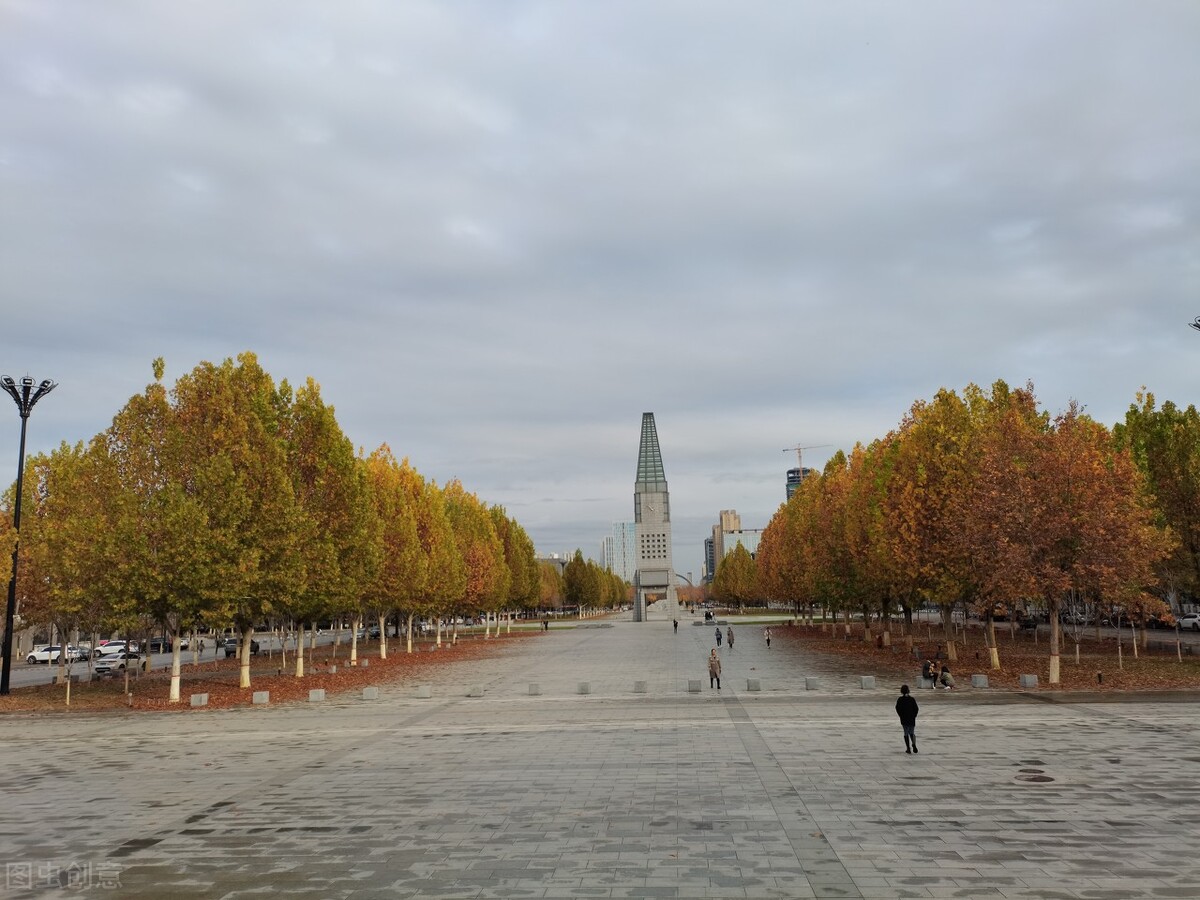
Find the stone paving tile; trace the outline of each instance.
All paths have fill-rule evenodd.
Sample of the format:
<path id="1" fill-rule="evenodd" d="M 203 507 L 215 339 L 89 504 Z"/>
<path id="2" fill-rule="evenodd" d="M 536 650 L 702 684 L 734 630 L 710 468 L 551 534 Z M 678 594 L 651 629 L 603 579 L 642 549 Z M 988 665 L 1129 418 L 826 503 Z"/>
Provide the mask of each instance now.
<path id="1" fill-rule="evenodd" d="M 919 756 L 905 756 L 893 709 L 895 684 L 864 692 L 845 664 L 811 659 L 779 644 L 767 652 L 754 629 L 735 624 L 737 650 L 723 649 L 723 691 L 708 691 L 703 668 L 713 631 L 653 622 L 559 631 L 510 645 L 495 659 L 458 662 L 434 686 L 432 699 L 416 699 L 415 685 L 384 685 L 377 702 L 338 697 L 320 706 L 265 707 L 199 715 L 12 717 L 0 738 L 7 803 L 0 810 L 0 851 L 8 875 L 0 896 L 35 897 L 64 891 L 21 886 L 22 867 L 91 867 L 94 883 L 78 893 L 104 895 L 97 872 L 119 880 L 122 897 L 496 897 L 1073 898 L 1200 897 L 1200 864 L 1192 860 L 1200 831 L 1200 786 L 1173 776 L 1200 760 L 1195 703 L 1066 704 L 999 692 L 920 693 Z M 821 691 L 804 691 L 804 675 L 821 676 Z M 106 797 L 101 815 L 89 814 L 86 801 Z M 744 691 L 746 677 L 761 678 L 764 692 Z M 705 691 L 687 694 L 689 678 L 702 678 Z M 485 696 L 467 699 L 467 688 L 479 684 Z M 647 681 L 648 693 L 633 694 L 634 680 Z"/>

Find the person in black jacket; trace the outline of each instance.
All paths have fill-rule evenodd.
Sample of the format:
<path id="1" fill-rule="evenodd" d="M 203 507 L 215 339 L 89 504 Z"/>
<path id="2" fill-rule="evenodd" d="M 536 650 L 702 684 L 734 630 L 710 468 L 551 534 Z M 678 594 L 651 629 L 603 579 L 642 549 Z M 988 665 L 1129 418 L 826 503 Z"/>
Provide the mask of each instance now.
<path id="1" fill-rule="evenodd" d="M 915 698 L 911 696 L 909 686 L 906 684 L 901 686 L 901 695 L 898 699 L 895 707 L 903 729 L 906 753 L 918 753 L 915 735 L 915 726 L 919 708 Z"/>

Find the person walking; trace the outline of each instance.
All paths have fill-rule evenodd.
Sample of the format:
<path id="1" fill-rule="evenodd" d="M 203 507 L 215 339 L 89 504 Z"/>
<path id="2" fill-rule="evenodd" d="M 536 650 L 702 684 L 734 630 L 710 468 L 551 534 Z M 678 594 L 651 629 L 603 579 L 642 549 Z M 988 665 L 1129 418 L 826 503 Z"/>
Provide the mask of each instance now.
<path id="1" fill-rule="evenodd" d="M 763 632 L 766 644 L 767 649 L 770 650 L 772 635 L 770 627 L 765 627 Z"/>
<path id="2" fill-rule="evenodd" d="M 673 629 L 674 633 L 677 633 L 678 629 L 678 624 L 679 624 L 677 619 L 673 619 Z"/>
<path id="3" fill-rule="evenodd" d="M 715 635 L 716 643 L 717 647 L 720 647 L 722 643 L 722 634 L 721 630 L 718 625 L 715 631 Z"/>
<path id="4" fill-rule="evenodd" d="M 734 645 L 734 633 L 731 626 L 727 628 L 727 634 L 726 634 L 728 645 L 730 650 L 732 650 Z"/>
<path id="5" fill-rule="evenodd" d="M 721 668 L 721 662 L 716 649 L 713 648 L 708 659 L 708 670 L 710 678 L 710 689 L 712 689 L 715 680 L 716 689 L 721 690 L 720 680 Z"/>
<path id="6" fill-rule="evenodd" d="M 902 726 L 906 749 L 906 753 L 918 753 L 915 735 L 915 724 L 919 711 L 919 707 L 915 698 L 911 696 L 909 686 L 906 684 L 901 686 L 901 695 L 897 700 L 895 708 Z"/>

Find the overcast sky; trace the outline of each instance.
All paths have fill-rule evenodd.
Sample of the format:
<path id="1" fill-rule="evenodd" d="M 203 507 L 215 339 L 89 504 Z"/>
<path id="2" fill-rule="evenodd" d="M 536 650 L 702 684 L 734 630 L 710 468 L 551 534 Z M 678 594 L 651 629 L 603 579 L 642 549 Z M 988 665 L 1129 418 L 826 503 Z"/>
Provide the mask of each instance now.
<path id="1" fill-rule="evenodd" d="M 1045 407 L 1057 412 L 1073 397 L 1108 425 L 1120 419 L 1141 385 L 1185 405 L 1200 395 L 1200 335 L 1186 326 L 1200 311 L 1200 4 L 1193 2 L 617 2 L 164 2 L 0 0 L 0 373 L 60 382 L 30 418 L 30 451 L 92 437 L 151 379 L 151 359 L 164 355 L 170 382 L 196 364 L 252 350 L 276 379 L 315 377 L 351 440 L 369 450 L 383 442 L 439 483 L 454 478 L 521 521 L 541 553 L 597 552 L 613 521 L 630 520 L 642 412 L 654 411 L 671 493 L 676 569 L 700 576 L 703 539 L 722 508 L 740 511 L 744 528 L 763 527 L 782 501 L 790 446 L 807 445 L 807 466 L 891 430 L 914 400 L 946 387 L 1032 380 Z M 0 461 L 15 461 L 20 420 L 0 411 Z"/>

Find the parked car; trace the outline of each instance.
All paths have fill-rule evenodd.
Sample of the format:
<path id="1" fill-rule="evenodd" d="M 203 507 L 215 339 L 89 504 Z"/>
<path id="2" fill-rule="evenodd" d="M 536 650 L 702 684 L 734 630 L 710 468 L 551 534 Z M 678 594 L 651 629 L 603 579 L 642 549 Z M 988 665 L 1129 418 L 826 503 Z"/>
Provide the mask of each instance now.
<path id="1" fill-rule="evenodd" d="M 1200 613 L 1189 613 L 1178 618 L 1178 627 L 1181 629 L 1190 629 L 1194 631 L 1200 631 Z"/>
<path id="2" fill-rule="evenodd" d="M 381 631 L 378 625 L 373 625 L 367 629 L 367 638 L 373 640 L 379 639 L 381 635 Z"/>
<path id="3" fill-rule="evenodd" d="M 236 639 L 232 638 L 226 640 L 224 647 L 225 657 L 229 658 L 237 655 L 239 651 L 239 646 Z M 250 651 L 251 655 L 257 655 L 260 649 L 260 644 L 256 641 L 252 640 L 250 644 Z"/>
<path id="4" fill-rule="evenodd" d="M 171 639 L 163 638 L 154 638 L 149 641 L 148 648 L 150 653 L 172 652 L 172 643 Z M 181 650 L 188 650 L 190 646 L 190 640 L 186 637 L 182 637 L 180 643 Z"/>
<path id="5" fill-rule="evenodd" d="M 96 662 L 93 670 L 98 675 L 113 675 L 124 671 L 130 667 L 141 666 L 145 669 L 145 664 L 138 653 L 126 651 L 102 655 Z"/>
<path id="6" fill-rule="evenodd" d="M 137 652 L 137 645 L 126 641 L 107 641 L 97 648 L 93 655 L 97 657 L 103 657 L 128 652 Z"/>
<path id="7" fill-rule="evenodd" d="M 41 649 L 32 651 L 26 658 L 27 664 L 56 663 L 63 661 L 64 651 L 62 647 L 57 645 L 51 645 Z M 79 648 L 69 644 L 65 649 L 65 659 L 70 662 L 82 661 L 87 659 L 87 653 Z"/>

